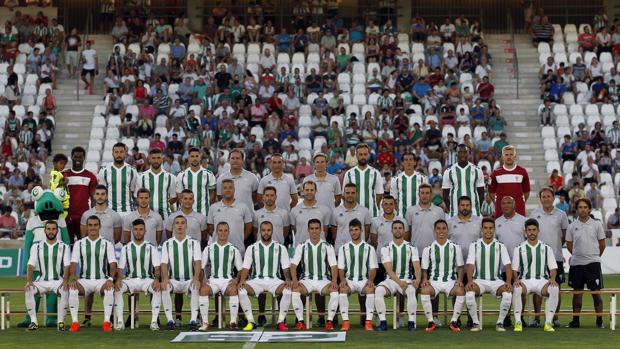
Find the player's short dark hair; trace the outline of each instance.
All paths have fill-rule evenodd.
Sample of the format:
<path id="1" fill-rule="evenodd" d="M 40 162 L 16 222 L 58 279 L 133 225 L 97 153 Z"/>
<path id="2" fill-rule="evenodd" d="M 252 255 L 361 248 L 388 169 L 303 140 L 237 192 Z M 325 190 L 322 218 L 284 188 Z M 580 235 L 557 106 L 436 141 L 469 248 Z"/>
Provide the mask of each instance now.
<path id="1" fill-rule="evenodd" d="M 448 224 L 446 220 L 444 219 L 440 219 L 436 221 L 435 221 L 434 225 L 434 229 L 436 229 L 439 224 L 446 224 L 444 225 L 448 226 Z"/>
<path id="2" fill-rule="evenodd" d="M 356 152 L 361 149 L 364 148 L 368 150 L 370 153 L 370 146 L 368 144 L 364 143 L 359 143 L 356 147 Z"/>
<path id="3" fill-rule="evenodd" d="M 357 227 L 361 229 L 362 228 L 362 224 L 361 221 L 356 218 L 349 222 L 349 228 L 353 227 Z"/>
<path id="4" fill-rule="evenodd" d="M 392 229 L 394 226 L 395 225 L 399 224 L 403 226 L 403 229 L 405 225 L 404 222 L 398 219 L 396 221 L 395 219 L 392 223 Z"/>
<path id="5" fill-rule="evenodd" d="M 132 226 L 134 227 L 140 225 L 144 225 L 144 226 L 146 225 L 144 220 L 142 218 L 138 218 L 134 220 L 133 219 Z"/>
<path id="6" fill-rule="evenodd" d="M 539 223 L 536 219 L 532 218 L 530 218 L 526 220 L 524 224 L 524 228 L 527 229 L 528 226 L 535 226 L 538 230 L 539 228 Z"/>
<path id="7" fill-rule="evenodd" d="M 410 156 L 414 159 L 412 160 L 418 160 L 418 159 L 417 155 L 410 151 L 407 152 L 405 152 L 402 156 L 403 161 L 406 156 Z"/>
<path id="8" fill-rule="evenodd" d="M 123 143 L 122 142 L 118 142 L 113 145 L 113 150 L 114 148 L 118 148 L 120 147 L 126 150 L 127 150 L 127 146 Z"/>
<path id="9" fill-rule="evenodd" d="M 312 184 L 310 185 L 314 186 L 315 191 L 317 188 L 316 182 L 312 181 L 313 180 L 309 180 L 305 182 L 302 185 L 302 189 L 304 189 L 307 184 Z"/>
<path id="10" fill-rule="evenodd" d="M 173 223 L 174 222 L 179 219 L 183 219 L 186 223 L 187 222 L 187 218 L 183 215 L 179 215 L 177 216 L 173 219 Z"/>
<path id="11" fill-rule="evenodd" d="M 181 192 L 181 194 L 194 194 L 192 190 L 185 188 L 187 189 L 183 189 Z"/>
<path id="12" fill-rule="evenodd" d="M 45 222 L 45 227 L 47 227 L 49 225 L 54 225 L 57 229 L 58 227 L 58 223 L 56 221 L 52 220 L 49 220 Z"/>
<path id="13" fill-rule="evenodd" d="M 243 161 L 245 158 L 245 154 L 242 150 L 238 148 L 235 148 L 231 150 L 230 151 L 228 155 L 229 160 L 230 159 L 233 153 L 239 153 L 241 156 Z"/>
<path id="14" fill-rule="evenodd" d="M 101 222 L 101 221 L 99 217 L 95 215 L 92 215 L 87 218 L 87 222 L 91 220 L 93 220 L 97 221 L 100 226 Z"/>
<path id="15" fill-rule="evenodd" d="M 308 227 L 309 228 L 311 224 L 319 224 L 320 228 L 322 225 L 322 224 L 320 220 L 315 218 L 313 218 L 309 220 L 307 225 Z"/>
<path id="16" fill-rule="evenodd" d="M 432 186 L 430 184 L 426 183 L 423 183 L 419 185 L 418 190 L 420 193 L 421 189 L 426 188 L 432 191 Z"/>
<path id="17" fill-rule="evenodd" d="M 161 149 L 159 148 L 151 148 L 149 151 L 149 155 L 157 154 L 161 154 L 163 153 Z"/>
<path id="18" fill-rule="evenodd" d="M 357 185 L 354 183 L 350 182 L 346 184 L 345 185 L 344 187 L 345 189 L 350 188 L 355 188 L 357 191 Z"/>
<path id="19" fill-rule="evenodd" d="M 61 161 L 68 162 L 68 159 L 66 155 L 62 153 L 58 153 L 54 155 L 53 159 L 53 163 L 56 163 Z"/>
<path id="20" fill-rule="evenodd" d="M 261 229 L 263 225 L 269 225 L 271 228 L 273 232 L 273 223 L 269 221 L 264 221 L 262 222 L 261 223 L 259 229 L 260 231 L 260 227 Z"/>
<path id="21" fill-rule="evenodd" d="M 73 156 L 77 153 L 81 153 L 85 155 L 86 154 L 86 150 L 83 147 L 79 146 L 75 146 L 77 147 L 72 148 L 71 152 L 71 156 Z"/>
<path id="22" fill-rule="evenodd" d="M 387 200 L 385 199 L 392 200 L 396 200 L 392 195 L 388 194 L 387 194 L 385 195 L 384 195 L 382 200 Z"/>
<path id="23" fill-rule="evenodd" d="M 107 186 L 106 186 L 102 184 L 98 184 L 95 189 L 96 190 L 103 190 L 107 193 L 106 194 L 108 193 L 108 189 Z"/>
<path id="24" fill-rule="evenodd" d="M 471 198 L 467 196 L 462 196 L 458 198 L 458 203 L 459 205 L 462 201 L 466 201 L 470 203 L 471 205 L 472 201 Z"/>
<path id="25" fill-rule="evenodd" d="M 138 189 L 136 196 L 138 196 L 143 193 L 146 193 L 150 195 L 150 193 L 149 189 L 143 187 L 143 188 Z"/>
<path id="26" fill-rule="evenodd" d="M 227 226 L 225 227 L 229 228 L 229 224 L 227 222 L 223 221 L 222 221 L 218 223 L 216 227 L 216 230 L 219 229 L 220 226 Z"/>
<path id="27" fill-rule="evenodd" d="M 482 219 L 481 224 L 481 228 L 484 224 L 485 223 L 491 223 L 495 228 L 495 221 L 494 219 L 489 217 L 486 217 Z"/>
<path id="28" fill-rule="evenodd" d="M 188 154 L 189 154 L 193 152 L 197 152 L 202 153 L 200 149 L 196 147 L 191 147 L 190 149 L 189 147 Z"/>
<path id="29" fill-rule="evenodd" d="M 263 193 L 267 191 L 268 190 L 273 190 L 275 194 L 276 193 L 277 195 L 277 189 L 273 186 L 267 186 L 263 189 Z"/>
<path id="30" fill-rule="evenodd" d="M 225 178 L 227 179 L 223 179 L 222 182 L 222 186 L 226 183 L 232 183 L 234 187 L 234 180 L 230 178 Z"/>

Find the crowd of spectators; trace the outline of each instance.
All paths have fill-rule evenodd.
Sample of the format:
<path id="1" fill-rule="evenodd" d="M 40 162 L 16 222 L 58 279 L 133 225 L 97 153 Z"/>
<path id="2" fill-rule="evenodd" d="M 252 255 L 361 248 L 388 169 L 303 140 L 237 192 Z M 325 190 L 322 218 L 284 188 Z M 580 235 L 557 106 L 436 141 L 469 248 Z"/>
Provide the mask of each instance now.
<path id="1" fill-rule="evenodd" d="M 354 146 L 363 141 L 372 147 L 371 162 L 387 177 L 399 172 L 402 153 L 413 151 L 418 157 L 419 169 L 434 182 L 441 179 L 442 170 L 456 162 L 456 144 L 464 142 L 471 150 L 471 161 L 483 161 L 484 171 L 489 175 L 507 138 L 504 129 L 506 122 L 494 98 L 492 59 L 478 23 L 462 17 L 437 23 L 414 17 L 409 33 L 399 33 L 389 18 L 385 23 L 355 22 L 348 27 L 332 17 L 296 16 L 295 28 L 291 33 L 285 28 L 277 28 L 262 16 L 250 17 L 243 23 L 229 12 L 222 16 L 208 16 L 203 32 L 191 33 L 185 15 L 172 22 L 143 17 L 133 11 L 126 16 L 116 18 L 112 33 L 116 44 L 108 60 L 104 89 L 108 94 L 102 117 L 119 119 L 120 136 L 134 138 L 133 145 L 143 137 L 161 145 L 173 170 L 182 168 L 186 148 L 201 145 L 210 156 L 210 165 L 215 173 L 227 164 L 225 153 L 234 148 L 244 148 L 246 153 L 246 168 L 259 176 L 269 173 L 269 154 L 284 154 L 287 170 L 298 182 L 311 172 L 311 155 L 319 151 L 329 155 L 329 172 L 340 176 L 355 163 Z M 144 158 L 137 146 L 134 155 Z"/>
<path id="2" fill-rule="evenodd" d="M 41 184 L 46 172 L 46 161 L 52 150 L 51 145 L 55 127 L 54 117 L 57 106 L 56 100 L 52 92 L 56 85 L 56 79 L 64 38 L 64 28 L 54 19 L 50 20 L 41 12 L 34 18 L 15 10 L 13 18 L 9 19 L 0 28 L 0 200 L 0 237 L 7 237 L 9 230 L 13 235 L 15 227 L 23 227 L 31 212 L 33 205 L 30 192 L 33 187 Z"/>

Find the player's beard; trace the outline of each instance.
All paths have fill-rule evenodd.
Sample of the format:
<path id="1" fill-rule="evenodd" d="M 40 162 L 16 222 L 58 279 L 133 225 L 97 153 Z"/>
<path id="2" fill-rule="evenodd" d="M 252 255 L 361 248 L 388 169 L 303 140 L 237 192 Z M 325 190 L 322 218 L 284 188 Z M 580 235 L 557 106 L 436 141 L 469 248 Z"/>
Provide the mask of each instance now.
<path id="1" fill-rule="evenodd" d="M 124 162 L 124 158 L 120 158 L 120 157 L 118 158 L 114 158 L 115 165 L 116 164 L 122 164 Z"/>
<path id="2" fill-rule="evenodd" d="M 54 236 L 49 236 L 53 234 L 47 234 L 46 235 L 47 239 L 51 241 L 55 241 L 57 238 L 57 233 L 56 233 L 52 235 Z"/>
<path id="3" fill-rule="evenodd" d="M 365 159 L 358 159 L 358 165 L 365 166 L 367 165 L 368 161 Z"/>

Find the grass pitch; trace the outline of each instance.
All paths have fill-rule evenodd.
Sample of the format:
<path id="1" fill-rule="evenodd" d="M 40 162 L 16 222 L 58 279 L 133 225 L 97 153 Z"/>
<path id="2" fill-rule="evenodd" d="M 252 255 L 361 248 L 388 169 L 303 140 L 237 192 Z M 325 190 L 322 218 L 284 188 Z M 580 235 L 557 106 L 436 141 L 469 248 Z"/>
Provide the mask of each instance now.
<path id="1" fill-rule="evenodd" d="M 582 329 L 561 328 L 554 333 L 546 333 L 541 329 L 533 329 L 525 328 L 523 333 L 517 334 L 509 330 L 503 334 L 494 331 L 495 316 L 487 315 L 484 319 L 484 332 L 472 333 L 465 329 L 456 334 L 443 327 L 430 334 L 424 332 L 425 320 L 423 315 L 418 314 L 418 332 L 411 334 L 405 329 L 391 330 L 386 333 L 366 332 L 356 325 L 347 335 L 346 343 L 307 344 L 301 343 L 249 343 L 245 345 L 241 343 L 185 343 L 176 345 L 182 348 L 260 348 L 289 349 L 294 345 L 295 349 L 308 348 L 345 348 L 349 349 L 368 348 L 409 348 L 415 346 L 419 348 L 549 348 L 576 348 L 588 346 L 590 348 L 618 348 L 620 332 L 607 329 L 595 329 L 593 316 L 581 318 Z M 29 333 L 15 327 L 22 317 L 13 314 L 10 329 L 0 332 L 0 348 L 43 348 L 47 349 L 64 348 L 121 348 L 125 346 L 129 349 L 171 347 L 170 341 L 176 336 L 177 332 L 162 331 L 153 333 L 149 331 L 147 323 L 150 315 L 144 311 L 149 308 L 146 297 L 142 296 L 140 300 L 141 304 L 141 328 L 121 332 L 103 333 L 100 328 L 101 320 L 100 316 L 95 315 L 93 328 L 84 328 L 78 333 L 58 333 L 55 329 L 41 328 L 35 333 Z M 1 278 L 0 288 L 14 288 L 23 287 L 24 278 Z M 11 305 L 13 311 L 24 311 L 22 295 L 13 295 Z M 607 276 L 604 284 L 611 288 L 620 288 L 620 276 Z M 486 295 L 484 301 L 484 309 L 496 309 L 499 302 L 494 298 Z M 584 296 L 584 311 L 592 308 L 592 299 L 588 296 Z M 571 308 L 570 297 L 563 296 L 562 308 L 567 310 Z M 609 305 L 609 296 L 604 296 L 605 310 Z M 569 322 L 570 318 L 559 318 L 564 326 Z M 96 298 L 95 309 L 101 309 L 100 300 Z M 357 304 L 356 296 L 352 298 L 352 305 Z M 352 323 L 356 323 L 357 316 L 352 316 Z M 609 327 L 609 320 L 607 316 L 604 323 Z M 39 322 L 43 323 L 42 315 L 39 315 Z M 268 326 L 266 330 L 274 330 L 273 326 Z M 388 316 L 388 322 L 391 327 L 391 316 Z M 289 316 L 289 326 L 294 318 Z M 190 301 L 185 301 L 186 308 Z M 387 301 L 389 308 L 392 301 Z M 184 322 L 188 320 L 186 314 Z M 315 327 L 311 330 L 319 330 Z"/>

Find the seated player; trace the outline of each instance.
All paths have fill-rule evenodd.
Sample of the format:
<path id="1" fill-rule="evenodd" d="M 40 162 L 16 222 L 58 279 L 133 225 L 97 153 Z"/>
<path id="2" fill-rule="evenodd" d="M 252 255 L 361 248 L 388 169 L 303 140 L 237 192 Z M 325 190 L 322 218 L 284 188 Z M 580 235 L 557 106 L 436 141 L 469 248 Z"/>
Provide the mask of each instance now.
<path id="1" fill-rule="evenodd" d="M 115 311 L 117 322 L 115 325 L 115 330 L 124 330 L 123 313 L 124 304 L 123 302 L 123 293 L 138 294 L 142 292 L 151 294 L 151 308 L 152 316 L 150 326 L 151 331 L 159 331 L 159 326 L 157 322 L 159 316 L 162 297 L 160 282 L 160 255 L 156 247 L 145 240 L 146 226 L 143 219 L 137 219 L 132 222 L 133 240 L 122 247 L 117 272 L 115 299 Z M 169 293 L 165 293 L 165 296 L 170 297 Z"/>
<path id="2" fill-rule="evenodd" d="M 538 221 L 534 219 L 528 219 L 525 223 L 526 236 L 527 240 L 514 249 L 512 265 L 513 271 L 516 273 L 512 300 L 515 320 L 514 332 L 522 332 L 522 324 L 521 320 L 522 308 L 522 294 L 526 295 L 533 293 L 543 297 L 548 297 L 545 307 L 545 318 L 544 331 L 549 332 L 555 332 L 552 322 L 555 311 L 557 307 L 559 296 L 559 288 L 556 281 L 557 265 L 552 249 L 547 245 L 538 239 L 539 227 Z"/>
<path id="3" fill-rule="evenodd" d="M 323 230 L 320 219 L 310 219 L 308 222 L 308 233 L 310 238 L 296 247 L 294 256 L 291 262 L 291 276 L 293 284 L 292 299 L 293 308 L 298 321 L 294 328 L 300 331 L 306 329 L 303 319 L 303 303 L 301 299 L 301 295 L 308 295 L 309 293 L 316 292 L 325 295 L 329 294 L 328 313 L 327 321 L 325 325 L 325 330 L 334 330 L 333 320 L 337 310 L 339 296 L 337 279 L 338 271 L 337 262 L 333 246 L 320 238 Z M 297 277 L 297 271 L 298 266 L 302 268 L 301 280 Z"/>
<path id="4" fill-rule="evenodd" d="M 187 236 L 187 219 L 183 216 L 177 216 L 173 221 L 173 226 L 174 236 L 163 243 L 161 251 L 161 273 L 162 277 L 161 290 L 163 294 L 168 293 L 168 295 L 163 295 L 162 300 L 167 321 L 167 330 L 175 330 L 175 322 L 172 315 L 172 307 L 170 293 L 190 295 L 190 330 L 195 332 L 198 328 L 197 319 L 199 308 L 199 292 L 201 284 L 201 255 L 200 242 Z"/>
<path id="5" fill-rule="evenodd" d="M 387 278 L 383 281 L 379 283 L 375 291 L 375 306 L 380 322 L 377 331 L 387 331 L 385 296 L 390 295 L 394 296 L 401 295 L 406 295 L 407 299 L 408 325 L 408 330 L 412 332 L 416 331 L 416 311 L 417 305 L 416 290 L 419 286 L 421 278 L 421 270 L 418 249 L 404 240 L 406 232 L 404 223 L 399 220 L 395 220 L 391 225 L 393 240 L 386 246 L 381 249 L 381 259 L 386 271 Z M 411 272 L 413 269 L 413 276 Z"/>
<path id="6" fill-rule="evenodd" d="M 278 331 L 284 331 L 288 330 L 285 323 L 287 311 L 291 303 L 290 261 L 286 247 L 272 240 L 273 224 L 266 220 L 259 225 L 260 240 L 248 247 L 246 251 L 241 272 L 239 278 L 239 302 L 249 324 L 242 330 L 247 331 L 255 330 L 256 326 L 252 312 L 252 306 L 248 296 L 257 296 L 265 292 L 269 292 L 275 297 L 281 296 L 277 326 Z"/>
<path id="7" fill-rule="evenodd" d="M 104 320 L 102 328 L 106 332 L 113 332 L 109 321 L 114 303 L 114 281 L 112 276 L 116 275 L 117 263 L 113 244 L 100 236 L 101 221 L 98 217 L 93 215 L 87 219 L 86 224 L 87 236 L 77 241 L 73 246 L 71 264 L 72 275 L 69 281 L 69 304 L 72 320 L 78 319 L 79 294 L 86 296 L 97 292 L 103 296 Z M 80 330 L 80 326 L 77 321 L 73 321 L 69 330 L 71 332 L 76 332 Z M 80 269 L 79 280 L 76 274 Z"/>
<path id="8" fill-rule="evenodd" d="M 41 294 L 54 293 L 60 295 L 60 302 L 58 310 L 58 322 L 57 326 L 59 331 L 65 331 L 64 319 L 68 305 L 68 300 L 67 283 L 70 273 L 69 269 L 71 264 L 70 247 L 61 241 L 57 240 L 58 230 L 58 224 L 54 221 L 47 221 L 44 228 L 45 230 L 46 240 L 35 244 L 31 248 L 28 262 L 26 283 L 25 288 L 25 303 L 28 314 L 31 320 L 28 331 L 36 331 L 38 328 L 38 323 L 36 315 L 36 309 L 35 294 Z M 33 282 L 33 274 L 36 271 L 40 272 Z M 72 322 L 78 322 L 77 316 Z"/>
<path id="9" fill-rule="evenodd" d="M 202 265 L 205 275 L 200 291 L 199 304 L 200 312 L 202 320 L 202 324 L 199 330 L 206 331 L 208 327 L 209 296 L 214 296 L 220 294 L 229 297 L 229 307 L 231 316 L 229 327 L 232 330 L 237 330 L 237 320 L 239 304 L 237 276 L 242 267 L 242 258 L 239 250 L 230 243 L 228 238 L 230 233 L 228 223 L 224 222 L 219 222 L 216 227 L 217 233 L 217 239 L 210 244 L 203 250 L 202 257 Z"/>
<path id="10" fill-rule="evenodd" d="M 476 296 L 486 293 L 489 293 L 501 298 L 499 314 L 496 324 L 496 330 L 500 332 L 505 332 L 503 322 L 510 309 L 512 298 L 512 274 L 511 263 L 509 255 L 505 245 L 495 239 L 495 221 L 490 218 L 483 218 L 481 227 L 482 233 L 482 238 L 470 244 L 467 261 L 467 279 L 469 281 L 465 288 L 466 290 L 466 303 L 468 308 L 468 312 L 472 319 L 473 324 L 471 331 L 477 332 L 482 329 L 478 317 L 477 311 Z M 505 268 L 506 280 L 502 280 L 501 273 L 502 266 Z"/>
<path id="11" fill-rule="evenodd" d="M 445 220 L 441 219 L 435 222 L 434 227 L 436 239 L 432 244 L 424 249 L 421 263 L 422 267 L 421 300 L 428 323 L 426 330 L 428 332 L 433 332 L 437 326 L 434 321 L 431 301 L 431 297 L 437 297 L 440 293 L 444 293 L 449 296 L 454 296 L 456 299 L 454 305 L 453 313 L 449 327 L 454 332 L 459 332 L 460 328 L 457 324 L 457 320 L 460 315 L 465 302 L 463 280 L 464 275 L 462 251 L 460 247 L 448 239 L 448 225 Z"/>
<path id="12" fill-rule="evenodd" d="M 338 254 L 338 265 L 340 281 L 339 290 L 339 304 L 343 323 L 340 331 L 349 331 L 350 327 L 349 314 L 348 315 L 349 305 L 348 296 L 352 293 L 357 293 L 362 295 L 366 295 L 366 319 L 364 325 L 365 331 L 372 331 L 373 327 L 372 323 L 374 304 L 374 280 L 378 267 L 376 252 L 374 247 L 361 239 L 362 231 L 362 223 L 357 219 L 352 219 L 349 224 L 349 231 L 351 238 L 349 242 L 340 247 Z"/>

